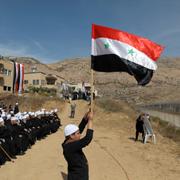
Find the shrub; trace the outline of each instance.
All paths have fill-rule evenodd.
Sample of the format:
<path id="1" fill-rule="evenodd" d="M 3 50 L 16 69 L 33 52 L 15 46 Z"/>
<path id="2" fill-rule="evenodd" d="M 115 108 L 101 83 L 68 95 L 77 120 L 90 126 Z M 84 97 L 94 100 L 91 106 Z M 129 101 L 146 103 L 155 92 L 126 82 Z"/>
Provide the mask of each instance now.
<path id="1" fill-rule="evenodd" d="M 37 87 L 31 86 L 28 88 L 30 93 L 37 93 L 41 95 L 50 96 L 56 96 L 57 90 L 54 88 L 41 87 Z"/>
<path id="2" fill-rule="evenodd" d="M 122 110 L 122 106 L 120 105 L 121 104 L 111 99 L 98 99 L 97 101 L 96 99 L 96 104 L 100 107 L 104 109 L 105 111 L 112 112 L 118 112 Z"/>

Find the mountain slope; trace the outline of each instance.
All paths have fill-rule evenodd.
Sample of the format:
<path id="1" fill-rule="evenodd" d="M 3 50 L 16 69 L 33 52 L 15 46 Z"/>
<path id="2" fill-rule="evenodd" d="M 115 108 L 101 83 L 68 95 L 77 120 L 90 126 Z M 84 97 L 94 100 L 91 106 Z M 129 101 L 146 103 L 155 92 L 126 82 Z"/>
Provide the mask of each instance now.
<path id="1" fill-rule="evenodd" d="M 118 99 L 123 99 L 133 104 L 151 103 L 156 102 L 163 101 L 161 102 L 168 101 L 175 101 L 180 100 L 180 70 L 179 72 L 180 66 L 180 58 L 169 58 L 167 57 L 159 59 L 158 63 L 158 69 L 154 73 L 153 77 L 151 81 L 148 85 L 144 87 L 138 86 L 136 80 L 131 76 L 126 73 L 108 73 L 94 72 L 94 80 L 95 86 L 99 91 L 100 94 L 110 97 Z M 90 81 L 90 58 L 86 58 L 82 59 L 76 59 L 58 62 L 53 64 L 48 64 L 48 66 L 58 72 L 64 77 L 71 82 L 75 82 Z"/>
<path id="2" fill-rule="evenodd" d="M 95 87 L 101 95 L 112 98 L 124 100 L 133 105 L 142 104 L 161 102 L 169 102 L 180 101 L 180 66 L 180 58 L 171 58 L 165 57 L 159 59 L 158 63 L 158 69 L 154 73 L 153 77 L 150 83 L 144 87 L 138 86 L 136 81 L 133 76 L 128 75 L 130 74 L 117 72 L 115 73 L 108 73 L 94 72 L 94 81 Z M 84 81 L 89 83 L 91 78 L 90 71 L 90 58 L 82 58 L 70 59 L 50 64 L 44 64 L 32 58 L 17 58 L 17 61 L 25 64 L 25 72 L 29 72 L 32 66 L 36 66 L 38 71 L 58 75 L 65 78 L 65 80 L 71 83 L 78 83 Z"/>

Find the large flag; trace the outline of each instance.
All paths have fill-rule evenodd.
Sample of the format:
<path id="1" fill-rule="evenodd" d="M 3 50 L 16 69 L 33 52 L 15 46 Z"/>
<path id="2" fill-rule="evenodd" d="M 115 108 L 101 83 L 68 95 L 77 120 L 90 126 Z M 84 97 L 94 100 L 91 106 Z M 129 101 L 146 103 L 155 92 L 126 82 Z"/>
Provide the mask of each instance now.
<path id="1" fill-rule="evenodd" d="M 156 61 L 160 56 L 163 50 L 163 47 L 145 38 L 125 32 L 107 27 L 97 25 L 93 24 L 92 27 L 92 41 L 91 64 L 91 68 L 96 71 L 105 72 L 126 72 L 134 76 L 137 81 L 139 85 L 145 85 L 149 83 L 153 75 L 153 71 L 157 69 Z"/>
<path id="2" fill-rule="evenodd" d="M 24 74 L 24 64 L 20 64 L 19 73 L 19 86 L 18 93 L 21 94 L 22 94 L 23 90 Z"/>
<path id="3" fill-rule="evenodd" d="M 24 73 L 24 65 L 22 64 L 16 63 L 14 60 L 13 64 L 14 62 L 14 71 L 13 86 L 13 91 L 14 93 L 19 92 L 17 93 L 22 93 L 23 89 Z"/>

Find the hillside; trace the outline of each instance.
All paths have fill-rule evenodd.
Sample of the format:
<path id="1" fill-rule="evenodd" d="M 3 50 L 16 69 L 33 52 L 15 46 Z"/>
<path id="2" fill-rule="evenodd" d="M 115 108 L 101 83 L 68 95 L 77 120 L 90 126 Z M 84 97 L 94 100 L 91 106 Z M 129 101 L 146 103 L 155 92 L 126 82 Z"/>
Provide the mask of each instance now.
<path id="1" fill-rule="evenodd" d="M 25 65 L 24 68 L 25 66 L 25 73 L 27 72 L 31 72 L 31 67 L 36 67 L 37 69 L 37 71 L 43 72 L 47 73 L 48 71 L 48 74 L 54 74 L 58 75 L 59 73 L 53 69 L 46 64 L 41 63 L 39 60 L 29 57 L 17 57 L 16 60 L 19 63 L 21 63 Z"/>
<path id="2" fill-rule="evenodd" d="M 151 82 L 147 86 L 143 87 L 138 86 L 134 78 L 126 73 L 105 73 L 95 72 L 94 75 L 95 86 L 98 90 L 100 94 L 104 96 L 113 98 L 118 99 L 122 99 L 132 104 L 139 104 L 146 103 L 161 102 L 180 101 L 180 70 L 179 72 L 180 66 L 180 58 L 161 58 L 158 62 L 158 68 L 153 77 Z M 48 64 L 48 66 L 58 72 L 64 77 L 71 82 L 90 81 L 90 58 L 85 58 L 83 59 L 79 59 L 69 60 L 52 64 Z"/>
<path id="3" fill-rule="evenodd" d="M 144 87 L 138 86 L 134 78 L 126 73 L 106 73 L 94 72 L 94 79 L 95 87 L 98 91 L 100 95 L 107 97 L 124 100 L 133 105 L 145 104 L 149 103 L 162 102 L 169 102 L 180 101 L 180 70 L 179 72 L 180 66 L 180 58 L 171 58 L 165 57 L 159 59 L 157 63 L 158 67 L 157 71 L 155 72 L 151 81 L 148 85 Z M 23 58 L 25 59 L 18 59 L 18 61 L 25 64 L 25 72 L 29 72 L 31 66 L 37 66 L 38 71 L 47 72 L 50 74 L 55 74 L 65 78 L 68 82 L 75 83 L 84 81 L 86 82 L 90 81 L 90 58 L 83 58 L 69 59 L 55 63 L 49 64 L 43 64 L 38 61 L 34 61 L 34 59 L 29 59 Z"/>

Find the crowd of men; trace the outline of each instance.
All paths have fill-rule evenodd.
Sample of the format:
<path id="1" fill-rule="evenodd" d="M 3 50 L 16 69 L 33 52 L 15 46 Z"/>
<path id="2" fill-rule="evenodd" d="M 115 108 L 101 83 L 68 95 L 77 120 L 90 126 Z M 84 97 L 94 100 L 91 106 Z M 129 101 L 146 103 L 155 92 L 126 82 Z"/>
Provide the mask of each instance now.
<path id="1" fill-rule="evenodd" d="M 31 146 L 35 144 L 36 141 L 46 137 L 48 135 L 52 133 L 56 132 L 61 125 L 61 122 L 57 114 L 57 109 L 56 109 L 49 111 L 42 109 L 38 111 L 34 112 L 19 112 L 18 102 L 13 108 L 10 104 L 8 108 L 2 103 L 0 105 L 0 165 L 4 164 L 7 160 L 11 160 L 11 158 L 16 159 L 17 154 L 18 155 L 23 155 L 27 149 L 31 148 Z"/>

